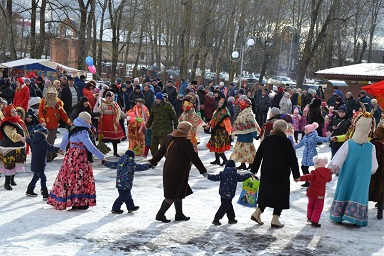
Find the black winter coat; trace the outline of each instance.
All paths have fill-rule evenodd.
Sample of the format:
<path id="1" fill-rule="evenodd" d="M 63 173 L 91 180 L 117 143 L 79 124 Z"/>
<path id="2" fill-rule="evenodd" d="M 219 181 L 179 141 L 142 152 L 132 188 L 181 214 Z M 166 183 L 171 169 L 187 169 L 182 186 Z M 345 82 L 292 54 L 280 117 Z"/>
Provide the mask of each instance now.
<path id="1" fill-rule="evenodd" d="M 331 132 L 331 136 L 337 136 L 341 135 L 346 134 L 348 130 L 351 125 L 351 121 L 349 119 L 347 115 L 343 118 L 341 118 L 336 115 L 331 119 L 331 120 L 328 127 L 328 131 Z M 330 141 L 330 147 L 337 149 L 339 149 L 342 145 L 345 142 L 336 142 Z M 338 128 L 334 130 L 333 127 L 333 126 L 337 126 Z"/>
<path id="2" fill-rule="evenodd" d="M 272 102 L 272 107 L 275 107 L 280 109 L 280 108 L 279 104 L 283 96 L 283 93 L 279 93 L 279 92 L 273 97 Z"/>
<path id="3" fill-rule="evenodd" d="M 61 96 L 61 101 L 62 99 L 64 105 L 64 109 L 68 115 L 69 113 L 70 115 L 72 108 L 72 94 L 70 89 L 68 85 L 63 88 Z M 78 94 L 77 88 L 75 87 L 77 93 Z M 79 99 L 80 98 L 76 99 L 79 100 Z"/>
<path id="4" fill-rule="evenodd" d="M 300 178 L 299 167 L 295 151 L 290 140 L 287 137 L 285 133 L 272 131 L 270 136 L 266 137 L 261 143 L 257 151 L 252 167 L 251 172 L 256 174 L 261 164 L 260 184 L 257 204 L 262 206 L 280 209 L 289 209 L 290 183 L 290 174 L 292 173 L 294 178 Z"/>
<path id="5" fill-rule="evenodd" d="M 353 117 L 353 110 L 356 110 L 357 103 L 355 99 L 351 96 L 350 98 L 345 98 L 344 101 L 346 105 L 346 112 L 348 117 L 351 118 Z"/>
<path id="6" fill-rule="evenodd" d="M 261 97 L 258 103 L 256 103 L 256 108 L 258 112 L 263 113 L 267 113 L 272 104 L 272 102 L 269 96 L 267 95 Z"/>
<path id="7" fill-rule="evenodd" d="M 148 109 L 150 111 L 155 100 L 155 98 L 154 93 L 150 90 L 149 90 L 145 93 L 144 98 L 145 96 L 145 105 Z"/>
<path id="8" fill-rule="evenodd" d="M 172 86 L 172 87 L 165 86 L 163 89 L 163 93 L 167 93 L 168 97 L 168 103 L 169 101 L 172 105 L 174 102 L 177 98 L 177 92 L 176 87 Z"/>

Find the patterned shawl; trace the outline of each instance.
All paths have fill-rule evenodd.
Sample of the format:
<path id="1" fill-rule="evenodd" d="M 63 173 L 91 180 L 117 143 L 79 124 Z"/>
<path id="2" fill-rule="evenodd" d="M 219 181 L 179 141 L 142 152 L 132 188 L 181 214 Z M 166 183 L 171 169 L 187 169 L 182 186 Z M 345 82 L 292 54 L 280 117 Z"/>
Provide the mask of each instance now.
<path id="1" fill-rule="evenodd" d="M 215 130 L 217 129 L 216 127 L 222 123 L 225 118 L 229 118 L 230 116 L 228 109 L 227 110 L 226 106 L 224 106 L 222 107 L 217 109 L 213 114 L 212 120 L 210 121 L 210 125 L 214 131 Z"/>
<path id="2" fill-rule="evenodd" d="M 232 133 L 233 135 L 240 134 L 246 134 L 254 132 L 257 132 L 257 130 L 260 130 L 259 126 L 252 111 L 252 107 L 247 107 L 241 111 L 234 122 L 232 129 Z"/>

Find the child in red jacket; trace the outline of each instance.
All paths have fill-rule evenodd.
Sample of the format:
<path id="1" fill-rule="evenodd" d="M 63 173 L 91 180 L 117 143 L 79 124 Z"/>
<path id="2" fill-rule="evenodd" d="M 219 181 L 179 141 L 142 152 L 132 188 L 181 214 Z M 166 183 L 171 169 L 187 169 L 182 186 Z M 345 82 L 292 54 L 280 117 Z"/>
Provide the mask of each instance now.
<path id="1" fill-rule="evenodd" d="M 321 227 L 321 224 L 319 224 L 319 220 L 324 206 L 324 200 L 326 187 L 326 183 L 332 181 L 332 175 L 331 170 L 324 166 L 328 163 L 328 159 L 320 156 L 315 156 L 313 159 L 315 170 L 311 171 L 311 173 L 302 176 L 295 181 L 309 181 L 310 183 L 309 187 L 307 190 L 308 203 L 307 208 L 307 214 L 308 222 L 311 222 L 312 227 Z"/>

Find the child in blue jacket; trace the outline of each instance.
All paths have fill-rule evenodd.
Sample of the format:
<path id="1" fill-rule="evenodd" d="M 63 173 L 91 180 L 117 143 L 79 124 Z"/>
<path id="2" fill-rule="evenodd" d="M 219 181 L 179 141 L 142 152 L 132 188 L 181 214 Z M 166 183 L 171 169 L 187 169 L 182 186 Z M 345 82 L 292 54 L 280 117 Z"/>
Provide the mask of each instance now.
<path id="1" fill-rule="evenodd" d="M 219 193 L 221 197 L 221 204 L 213 220 L 212 224 L 217 225 L 221 225 L 219 220 L 224 217 L 225 214 L 227 214 L 228 220 L 228 224 L 235 224 L 238 222 L 235 218 L 235 213 L 233 208 L 232 201 L 235 195 L 237 186 L 237 182 L 242 182 L 251 177 L 251 174 L 238 174 L 235 166 L 235 162 L 232 160 L 228 160 L 223 171 L 216 175 L 208 174 L 208 179 L 212 181 L 220 181 Z"/>
<path id="2" fill-rule="evenodd" d="M 111 213 L 120 214 L 124 212 L 121 208 L 122 204 L 125 203 L 127 208 L 128 212 L 131 213 L 138 210 L 140 206 L 135 206 L 132 197 L 131 192 L 134 175 L 135 171 L 144 171 L 154 166 L 150 164 L 137 164 L 134 160 L 135 155 L 133 151 L 127 150 L 123 156 L 121 156 L 117 162 L 106 161 L 102 161 L 103 165 L 109 168 L 113 169 L 117 169 L 116 186 L 119 193 L 119 197 L 115 201 L 112 207 Z"/>
<path id="3" fill-rule="evenodd" d="M 26 142 L 31 148 L 32 153 L 31 166 L 31 170 L 34 174 L 32 179 L 28 186 L 26 193 L 27 196 L 35 197 L 38 195 L 34 191 L 35 185 L 40 178 L 41 188 L 41 192 L 43 196 L 43 200 L 48 200 L 48 192 L 46 184 L 46 180 L 45 169 L 47 161 L 47 152 L 49 151 L 57 153 L 62 152 L 59 148 L 52 145 L 47 142 L 48 130 L 40 125 L 38 125 L 31 138 L 26 138 Z"/>

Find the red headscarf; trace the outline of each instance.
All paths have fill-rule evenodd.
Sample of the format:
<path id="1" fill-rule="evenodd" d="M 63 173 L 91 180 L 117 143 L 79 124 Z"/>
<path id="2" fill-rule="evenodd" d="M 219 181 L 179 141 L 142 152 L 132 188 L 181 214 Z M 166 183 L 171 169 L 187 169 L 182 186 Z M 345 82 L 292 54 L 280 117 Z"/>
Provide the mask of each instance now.
<path id="1" fill-rule="evenodd" d="M 22 119 L 17 115 L 16 117 L 12 117 L 11 112 L 12 109 L 16 110 L 13 105 L 9 105 L 11 106 L 8 106 L 3 109 L 3 114 L 4 112 L 5 117 L 2 121 L 1 119 L 1 123 L 8 122 L 15 123 L 21 126 L 24 131 L 25 135 L 28 135 L 28 133 L 26 125 Z M 0 134 L 0 140 L 1 138 L 1 132 Z"/>

